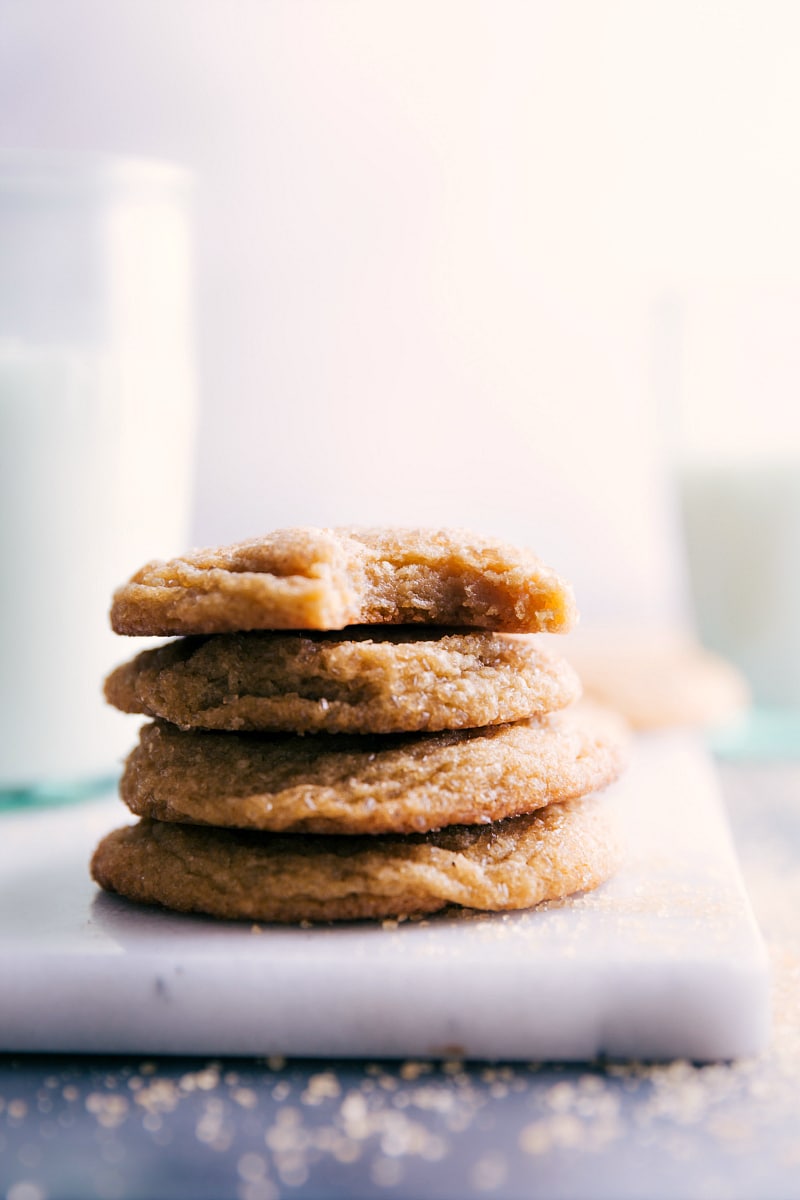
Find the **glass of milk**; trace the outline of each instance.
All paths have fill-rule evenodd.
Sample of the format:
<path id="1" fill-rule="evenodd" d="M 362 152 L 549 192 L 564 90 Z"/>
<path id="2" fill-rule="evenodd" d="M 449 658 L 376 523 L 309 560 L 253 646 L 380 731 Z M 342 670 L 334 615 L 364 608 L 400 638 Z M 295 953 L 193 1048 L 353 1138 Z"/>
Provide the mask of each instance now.
<path id="1" fill-rule="evenodd" d="M 86 794 L 114 776 L 131 741 L 130 720 L 106 706 L 102 698 L 102 680 L 112 666 L 145 645 L 112 635 L 107 616 L 112 591 L 146 560 L 178 553 L 187 543 L 195 393 L 190 304 L 190 177 L 171 165 L 97 157 L 48 156 L 0 152 L 0 742 L 0 807 L 41 798 L 66 799 Z"/>
<path id="2" fill-rule="evenodd" d="M 748 726 L 730 749 L 748 753 L 800 753 L 800 419 L 800 285 L 739 282 L 687 289 L 681 312 L 677 380 L 680 449 L 679 480 L 691 595 L 702 642 L 737 663 L 749 680 L 756 708 Z"/>

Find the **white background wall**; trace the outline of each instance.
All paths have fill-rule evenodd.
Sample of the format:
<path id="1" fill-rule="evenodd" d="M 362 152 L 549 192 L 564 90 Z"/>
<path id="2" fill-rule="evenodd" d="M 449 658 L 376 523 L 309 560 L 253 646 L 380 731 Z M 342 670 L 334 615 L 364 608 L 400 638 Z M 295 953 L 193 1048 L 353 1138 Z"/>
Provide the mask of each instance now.
<path id="1" fill-rule="evenodd" d="M 460 523 L 526 541 L 574 579 L 586 616 L 663 616 L 677 606 L 680 591 L 664 467 L 665 437 L 659 406 L 676 393 L 659 321 L 702 285 L 707 322 L 716 319 L 706 299 L 726 281 L 776 280 L 790 290 L 800 275 L 800 3 L 751 0 L 665 2 L 591 0 L 70 0 L 0 0 L 0 144 L 149 154 L 185 162 L 197 171 L 198 343 L 201 391 L 195 533 L 199 542 L 233 539 L 284 523 L 383 522 Z M 680 385 L 694 404 L 708 387 L 740 387 L 708 360 L 693 338 L 693 376 Z M 725 342 L 725 317 L 718 318 L 714 355 Z M 744 375 L 758 380 L 757 357 Z"/>

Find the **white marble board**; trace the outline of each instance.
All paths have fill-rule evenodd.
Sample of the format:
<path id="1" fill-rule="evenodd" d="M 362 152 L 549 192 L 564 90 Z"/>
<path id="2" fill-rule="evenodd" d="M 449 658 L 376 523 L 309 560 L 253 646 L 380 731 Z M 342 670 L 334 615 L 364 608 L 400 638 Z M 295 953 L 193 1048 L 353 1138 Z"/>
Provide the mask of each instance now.
<path id="1" fill-rule="evenodd" d="M 614 804 L 628 838 L 627 862 L 617 877 L 593 895 L 519 914 L 436 918 L 391 928 L 365 923 L 336 927 L 262 928 L 142 909 L 98 891 L 87 876 L 87 861 L 101 834 L 129 818 L 118 800 L 107 798 L 75 807 L 0 814 L 0 1050 L 156 1054 L 337 1056 L 450 1056 L 493 1059 L 589 1060 L 598 1056 L 710 1060 L 755 1054 L 765 1044 L 768 1024 L 767 957 L 743 887 L 711 763 L 693 738 L 675 733 L 638 739 L 630 772 L 601 802 Z"/>

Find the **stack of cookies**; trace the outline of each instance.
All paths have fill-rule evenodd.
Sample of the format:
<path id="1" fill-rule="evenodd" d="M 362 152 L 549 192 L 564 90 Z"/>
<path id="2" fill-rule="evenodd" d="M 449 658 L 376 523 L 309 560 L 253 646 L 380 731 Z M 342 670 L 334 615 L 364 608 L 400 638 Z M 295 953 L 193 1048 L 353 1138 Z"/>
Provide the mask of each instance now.
<path id="1" fill-rule="evenodd" d="M 429 913 L 450 905 L 489 910 L 524 908 L 596 886 L 613 870 L 614 852 L 602 805 L 593 794 L 618 775 L 623 754 L 618 732 L 568 708 L 579 694 L 578 678 L 564 660 L 549 653 L 531 633 L 569 630 L 576 616 L 570 587 L 530 553 L 461 531 L 297 529 L 144 567 L 113 597 L 112 625 L 119 634 L 177 636 L 178 640 L 144 652 L 115 671 L 106 682 L 107 699 L 123 711 L 151 716 L 125 766 L 121 797 L 140 820 L 107 836 L 95 852 L 91 870 L 99 885 L 137 901 L 230 918 L 280 922 L 395 917 Z"/>

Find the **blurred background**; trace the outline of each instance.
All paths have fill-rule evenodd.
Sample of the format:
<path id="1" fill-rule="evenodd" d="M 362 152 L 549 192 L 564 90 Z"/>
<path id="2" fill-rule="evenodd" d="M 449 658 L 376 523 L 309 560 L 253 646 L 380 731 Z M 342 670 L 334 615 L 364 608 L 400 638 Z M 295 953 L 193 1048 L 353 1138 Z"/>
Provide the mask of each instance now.
<path id="1" fill-rule="evenodd" d="M 0 146 L 62 152 L 102 152 L 177 162 L 194 173 L 194 324 L 198 411 L 190 540 L 198 545 L 233 540 L 289 523 L 457 524 L 527 543 L 573 581 L 586 624 L 700 625 L 705 642 L 741 661 L 766 703 L 800 703 L 800 643 L 795 618 L 800 602 L 800 221 L 800 5 L 772 0 L 561 0 L 234 0 L 0 0 Z M 155 447 L 163 420 L 150 404 L 146 432 Z M 151 458 L 143 440 L 138 483 L 146 491 Z"/>

